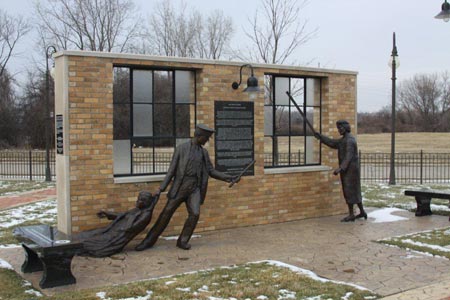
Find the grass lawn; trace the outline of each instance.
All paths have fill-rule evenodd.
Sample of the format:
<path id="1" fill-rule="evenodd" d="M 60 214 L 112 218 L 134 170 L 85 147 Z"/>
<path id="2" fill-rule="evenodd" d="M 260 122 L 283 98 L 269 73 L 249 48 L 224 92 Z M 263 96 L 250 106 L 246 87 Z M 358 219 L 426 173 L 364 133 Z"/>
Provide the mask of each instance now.
<path id="1" fill-rule="evenodd" d="M 222 300 L 229 299 L 256 299 L 260 300 L 271 299 L 344 299 L 353 300 L 362 299 L 377 299 L 378 296 L 369 291 L 352 286 L 316 278 L 311 274 L 302 274 L 306 271 L 296 268 L 292 268 L 269 261 L 228 267 L 219 268 L 174 276 L 100 288 L 90 289 L 74 292 L 66 292 L 51 296 L 43 296 L 38 299 L 53 300 L 81 299 L 85 300 L 114 299 L 140 300 L 161 299 L 173 300 L 196 299 Z M 30 299 L 30 292 L 29 287 L 24 286 L 17 274 L 8 269 L 0 269 L 0 299 Z"/>

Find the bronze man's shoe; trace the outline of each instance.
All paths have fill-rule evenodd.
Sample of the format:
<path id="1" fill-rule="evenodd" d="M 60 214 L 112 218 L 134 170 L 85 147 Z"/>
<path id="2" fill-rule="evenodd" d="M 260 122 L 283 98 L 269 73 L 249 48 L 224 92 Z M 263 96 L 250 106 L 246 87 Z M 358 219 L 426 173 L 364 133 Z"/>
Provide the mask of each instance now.
<path id="1" fill-rule="evenodd" d="M 189 250 L 191 249 L 191 245 L 188 243 L 181 243 L 177 242 L 176 246 L 179 248 L 183 249 L 184 250 Z"/>
<path id="2" fill-rule="evenodd" d="M 350 215 L 346 217 L 341 220 L 341 222 L 354 222 L 356 218 L 354 215 Z"/>
<path id="3" fill-rule="evenodd" d="M 363 218 L 366 220 L 367 220 L 367 213 L 365 212 L 361 212 L 363 213 L 360 213 L 355 217 L 356 219 Z"/>
<path id="4" fill-rule="evenodd" d="M 140 244 L 135 247 L 135 251 L 143 251 L 143 250 L 151 248 L 154 245 L 143 242 L 141 242 Z"/>

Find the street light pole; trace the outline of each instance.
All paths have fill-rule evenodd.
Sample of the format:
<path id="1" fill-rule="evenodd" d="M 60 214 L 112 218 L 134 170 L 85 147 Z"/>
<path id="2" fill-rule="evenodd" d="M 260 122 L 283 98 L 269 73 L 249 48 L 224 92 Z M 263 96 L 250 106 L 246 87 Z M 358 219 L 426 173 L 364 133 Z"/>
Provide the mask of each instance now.
<path id="1" fill-rule="evenodd" d="M 391 55 L 391 60 L 389 64 L 392 69 L 392 98 L 391 129 L 391 147 L 390 164 L 390 168 L 389 185 L 396 185 L 395 164 L 395 143 L 396 121 L 396 70 L 399 65 L 397 48 L 396 45 L 396 37 L 394 31 L 393 36 L 393 47 Z"/>
<path id="2" fill-rule="evenodd" d="M 52 55 L 57 52 L 55 46 L 48 46 L 46 49 L 46 104 L 46 115 L 44 119 L 45 125 L 45 136 L 46 158 L 45 181 L 51 181 L 50 158 L 50 101 L 50 94 L 49 77 L 50 75 L 48 62 Z"/>

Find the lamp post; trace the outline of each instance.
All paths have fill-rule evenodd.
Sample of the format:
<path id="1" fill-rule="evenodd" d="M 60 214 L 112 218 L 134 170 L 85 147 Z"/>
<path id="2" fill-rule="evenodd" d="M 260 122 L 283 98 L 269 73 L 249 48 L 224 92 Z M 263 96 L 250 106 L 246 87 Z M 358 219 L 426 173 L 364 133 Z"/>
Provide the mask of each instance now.
<path id="1" fill-rule="evenodd" d="M 395 109 L 396 103 L 396 70 L 399 66 L 398 54 L 396 44 L 396 37 L 394 31 L 393 36 L 393 47 L 390 60 L 389 61 L 389 65 L 392 69 L 392 102 L 391 125 L 391 147 L 390 164 L 390 168 L 389 185 L 396 185 L 395 166 L 395 142 L 396 120 L 396 107 Z"/>
<path id="2" fill-rule="evenodd" d="M 57 52 L 55 47 L 50 45 L 46 49 L 46 104 L 46 111 L 45 109 L 46 115 L 44 120 L 45 122 L 45 136 L 46 158 L 45 181 L 51 181 L 50 158 L 50 101 L 50 94 L 49 77 L 50 75 L 48 62 L 52 55 Z"/>
<path id="3" fill-rule="evenodd" d="M 445 22 L 449 22 L 450 20 L 450 4 L 445 0 L 441 7 L 441 12 L 437 15 L 434 17 L 437 19 L 441 19 Z"/>

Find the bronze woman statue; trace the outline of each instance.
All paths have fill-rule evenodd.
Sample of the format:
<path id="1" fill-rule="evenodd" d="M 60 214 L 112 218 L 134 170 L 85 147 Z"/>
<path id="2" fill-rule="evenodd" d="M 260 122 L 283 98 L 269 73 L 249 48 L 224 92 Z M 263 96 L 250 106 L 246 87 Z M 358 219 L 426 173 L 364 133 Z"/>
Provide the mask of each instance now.
<path id="1" fill-rule="evenodd" d="M 360 176 L 358 152 L 356 139 L 351 133 L 351 127 L 347 120 L 340 120 L 335 123 L 342 138 L 338 139 L 334 139 L 324 136 L 319 133 L 315 132 L 314 136 L 326 145 L 334 149 L 338 150 L 339 167 L 333 171 L 334 175 L 340 174 L 344 197 L 348 206 L 349 215 L 341 220 L 343 222 L 352 222 L 358 218 L 362 218 L 367 219 L 367 215 L 363 208 L 361 192 Z M 354 216 L 354 204 L 357 204 L 360 211 L 358 215 Z"/>

